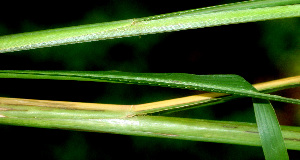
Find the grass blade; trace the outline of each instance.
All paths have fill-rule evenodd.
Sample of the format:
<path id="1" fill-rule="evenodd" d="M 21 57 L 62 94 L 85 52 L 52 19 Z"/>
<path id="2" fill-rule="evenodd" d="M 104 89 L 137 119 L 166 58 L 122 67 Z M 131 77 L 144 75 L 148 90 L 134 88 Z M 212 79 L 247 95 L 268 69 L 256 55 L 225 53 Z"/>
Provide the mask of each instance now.
<path id="1" fill-rule="evenodd" d="M 176 101 L 180 101 L 181 102 L 173 106 L 173 108 L 168 107 L 167 106 L 165 111 L 168 112 L 173 112 L 185 110 L 202 107 L 213 105 L 226 102 L 237 98 L 240 98 L 240 96 L 234 95 L 230 95 L 222 93 L 203 93 L 205 94 L 194 95 L 175 99 Z M 257 90 L 262 93 L 269 93 L 285 89 L 297 87 L 300 87 L 300 76 L 293 76 L 295 77 L 290 77 L 271 81 L 255 84 L 253 84 L 253 87 Z M 164 104 L 165 103 L 154 102 L 156 103 L 140 104 L 144 107 L 142 108 L 146 108 L 149 106 L 163 106 Z M 168 100 L 166 101 L 170 101 L 172 100 Z M 163 110 L 158 110 L 161 111 Z"/>
<path id="2" fill-rule="evenodd" d="M 144 21 L 151 20 L 155 20 L 164 18 L 168 18 L 178 16 L 183 16 L 199 14 L 205 14 L 223 11 L 230 11 L 239 10 L 252 9 L 259 8 L 272 7 L 286 5 L 290 5 L 300 3 L 300 1 L 298 0 L 252 0 L 250 1 L 245 1 L 234 3 L 225 4 L 202 8 L 188 10 L 171 13 L 164 14 L 160 15 L 147 17 L 138 19 L 139 20 L 146 20 Z"/>
<path id="3" fill-rule="evenodd" d="M 97 80 L 107 82 L 107 81 L 116 82 L 134 83 L 138 84 L 140 83 L 145 84 L 147 83 L 153 85 L 165 85 L 164 83 L 169 82 L 173 83 L 177 86 L 184 83 L 183 87 L 190 86 L 204 87 L 206 89 L 229 90 L 225 88 L 232 88 L 238 92 L 238 90 L 246 90 L 254 92 L 258 92 L 241 77 L 234 75 L 217 75 L 201 76 L 185 74 L 157 74 L 149 73 L 151 74 L 135 73 L 113 72 L 69 72 L 63 71 L 59 72 L 53 71 L 3 71 L 2 77 L 9 78 L 23 78 L 46 79 L 75 80 L 90 80 L 95 78 Z M 265 100 L 254 98 L 254 103 L 255 113 L 257 120 L 259 132 L 262 142 L 263 149 L 267 159 L 288 159 L 288 157 L 277 119 L 273 109 L 268 100 Z M 32 112 L 20 113 L 17 117 L 20 117 L 24 123 L 24 118 L 29 118 L 27 123 L 35 123 L 33 119 L 29 116 L 44 118 L 57 118 L 54 112 L 50 111 L 50 114 L 54 114 L 52 117 L 47 114 L 40 114 L 36 111 Z M 6 109 L 4 105 L 3 112 L 1 115 L 2 119 L 6 120 L 10 117 L 16 117 L 15 112 L 18 112 L 18 109 Z M 122 123 L 123 123 L 125 117 L 130 118 L 133 113 L 117 112 L 123 114 Z M 299 82 L 293 79 L 289 84 L 293 86 Z M 163 135 L 174 136 L 178 134 L 163 133 Z M 70 114 L 63 114 L 64 116 L 68 115 L 70 119 L 74 119 Z M 16 119 L 16 123 L 20 124 L 20 119 Z M 113 119 L 113 123 L 121 121 L 119 120 Z M 270 87 L 265 87 L 268 92 Z M 173 87 L 168 83 L 167 87 Z M 193 84 L 193 82 L 198 82 L 198 84 Z M 242 86 L 242 89 L 237 89 Z M 20 112 L 25 111 L 21 109 Z M 75 119 L 83 117 L 76 117 Z M 8 106 L 12 108 L 12 105 Z M 12 114 L 6 114 L 8 113 L 14 113 Z M 108 120 L 110 124 L 111 120 Z M 24 110 L 28 111 L 29 109 Z"/>
<path id="4" fill-rule="evenodd" d="M 109 22 L 78 26 L 54 29 L 48 30 L 4 36 L 0 37 L 0 53 L 11 52 L 15 51 L 32 49 L 46 47 L 77 43 L 108 39 L 141 35 L 152 34 L 166 32 L 216 26 L 241 23 L 275 19 L 281 18 L 296 17 L 300 16 L 300 5 L 274 6 L 275 5 L 282 5 L 299 3 L 299 0 L 281 1 L 278 0 L 274 1 L 260 1 L 246 2 L 209 8 L 199 9 L 169 14 L 150 17 L 125 20 L 113 22 Z"/>
<path id="5" fill-rule="evenodd" d="M 2 70 L 0 73 L 0 78 L 9 78 L 32 79 L 42 79 L 65 80 L 88 81 L 101 82 L 120 83 L 131 84 L 146 85 L 167 87 L 176 88 L 195 90 L 200 90 L 212 92 L 216 92 L 236 95 L 244 97 L 249 97 L 265 99 L 278 101 L 290 103 L 300 104 L 300 100 L 296 99 L 287 98 L 275 95 L 266 94 L 253 91 L 253 86 L 241 77 L 237 75 L 197 75 L 181 73 L 131 73 L 127 72 L 107 71 L 38 71 L 6 70 Z"/>
<path id="6" fill-rule="evenodd" d="M 278 121 L 274 110 L 272 106 L 268 100 L 253 98 L 253 101 L 256 119 L 259 133 L 265 157 L 268 160 L 276 160 L 274 159 L 283 160 L 287 160 L 289 159 L 287 151 Z"/>
<path id="7" fill-rule="evenodd" d="M 30 106 L 45 106 L 53 108 L 60 108 L 78 110 L 92 110 L 96 111 L 99 110 L 114 111 L 131 112 L 135 112 L 132 114 L 146 114 L 158 112 L 174 112 L 179 111 L 201 107 L 208 106 L 228 101 L 239 97 L 239 96 L 220 93 L 211 92 L 209 93 L 199 94 L 178 98 L 148 103 L 143 104 L 121 105 L 95 103 L 72 102 L 41 100 L 26 99 L 14 98 L 8 98 L 0 97 L 0 103 L 8 105 L 21 105 L 30 104 Z M 296 87 L 300 86 L 300 76 L 296 76 L 261 83 L 253 84 L 253 87 L 257 89 L 260 92 L 267 93 L 284 89 Z"/>

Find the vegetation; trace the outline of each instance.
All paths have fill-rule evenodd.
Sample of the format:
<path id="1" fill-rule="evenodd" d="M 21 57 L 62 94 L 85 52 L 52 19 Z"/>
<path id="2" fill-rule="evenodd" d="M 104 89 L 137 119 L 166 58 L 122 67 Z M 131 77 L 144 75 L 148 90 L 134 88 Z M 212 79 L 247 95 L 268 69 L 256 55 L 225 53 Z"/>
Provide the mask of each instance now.
<path id="1" fill-rule="evenodd" d="M 1 98 L 0 123 L 4 124 L 21 126 L 94 132 L 105 132 L 118 134 L 188 140 L 257 146 L 262 146 L 264 154 L 266 159 L 288 159 L 287 149 L 299 150 L 299 127 L 285 126 L 280 126 L 272 106 L 268 100 L 290 103 L 300 105 L 300 100 L 276 95 L 271 95 L 267 93 L 300 86 L 300 77 L 298 76 L 252 85 L 243 78 L 237 75 L 227 74 L 199 75 L 182 73 L 138 73 L 136 68 L 129 72 L 111 71 L 70 71 L 0 70 L 0 79 L 21 82 L 15 79 L 30 79 L 33 83 L 42 81 L 45 88 L 48 82 L 60 90 L 67 90 L 58 85 L 62 81 L 76 84 L 80 81 L 96 85 L 94 82 L 102 82 L 115 83 L 112 87 L 117 86 L 121 83 L 184 89 L 191 90 L 213 92 L 149 103 L 139 104 L 126 104 L 125 100 L 120 104 L 115 98 L 109 102 L 114 104 L 71 102 L 48 100 L 34 100 L 29 97 L 19 98 Z M 16 54 L 10 52 L 28 50 L 35 54 L 41 54 L 47 58 L 52 54 L 52 48 L 60 48 L 54 46 L 108 39 L 143 35 L 232 24 L 250 22 L 296 17 L 300 17 L 300 7 L 297 0 L 266 0 L 262 1 L 251 1 L 190 10 L 148 17 L 61 28 L 0 36 L 0 52 L 7 54 Z M 196 119 L 190 118 L 176 118 L 170 115 L 180 113 L 188 113 L 190 109 L 200 109 L 207 106 L 219 105 L 228 101 L 245 97 L 253 98 L 254 111 L 257 124 L 233 121 Z M 79 50 L 63 45 L 68 53 L 65 58 L 74 61 L 85 58 L 84 54 L 75 53 L 92 50 L 95 42 L 80 44 L 83 48 Z M 100 67 L 106 63 L 102 62 L 97 68 L 119 69 L 130 64 L 112 64 L 108 67 Z M 95 62 L 100 59 L 89 58 L 75 65 L 73 61 L 69 65 L 74 67 L 85 66 L 88 61 Z M 146 52 L 154 44 L 147 38 L 148 46 L 139 46 L 139 51 Z M 125 86 L 124 90 L 115 90 L 115 97 L 121 98 L 127 90 Z M 129 53 L 125 50 L 118 50 L 118 55 L 121 59 L 126 57 Z M 102 101 L 108 101 L 112 95 L 105 92 Z M 212 60 L 218 70 L 221 66 L 217 60 Z M 116 40 L 108 40 L 107 46 L 111 45 Z M 98 58 L 105 59 L 105 55 L 98 54 Z M 95 90 L 91 90 L 89 94 L 96 94 Z M 30 86 L 24 93 L 30 93 Z M 136 38 L 137 44 L 143 40 Z M 61 80 L 56 82 L 44 80 Z M 250 61 L 255 66 L 256 61 Z M 168 60 L 163 64 L 168 66 Z M 163 98 L 158 93 L 156 97 Z M 56 90 L 55 95 L 61 92 Z M 161 92 L 165 90 L 157 89 Z M 38 48 L 44 49 L 31 50 Z"/>

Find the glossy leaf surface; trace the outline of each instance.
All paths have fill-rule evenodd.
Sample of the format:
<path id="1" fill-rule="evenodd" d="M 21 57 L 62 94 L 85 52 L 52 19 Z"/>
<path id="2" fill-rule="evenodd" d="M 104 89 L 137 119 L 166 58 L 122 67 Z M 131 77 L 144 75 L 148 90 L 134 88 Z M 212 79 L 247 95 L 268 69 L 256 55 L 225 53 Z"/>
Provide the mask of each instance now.
<path id="1" fill-rule="evenodd" d="M 88 81 L 100 82 L 121 83 L 131 84 L 146 85 L 167 87 L 176 88 L 195 90 L 200 90 L 212 92 L 217 92 L 230 94 L 249 97 L 265 99 L 284 102 L 291 103 L 300 104 L 300 100 L 288 98 L 281 97 L 276 95 L 271 95 L 257 92 L 252 90 L 253 86 L 241 77 L 237 75 L 197 75 L 181 73 L 135 73 L 112 71 L 25 71 L 2 70 L 0 73 L 0 78 L 42 79 L 65 80 Z"/>

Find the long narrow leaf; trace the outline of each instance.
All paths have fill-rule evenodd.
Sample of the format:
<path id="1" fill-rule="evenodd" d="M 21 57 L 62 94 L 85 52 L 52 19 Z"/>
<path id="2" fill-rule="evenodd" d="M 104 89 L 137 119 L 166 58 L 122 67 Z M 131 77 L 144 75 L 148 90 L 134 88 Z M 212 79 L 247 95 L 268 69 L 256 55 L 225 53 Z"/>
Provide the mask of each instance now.
<path id="1" fill-rule="evenodd" d="M 234 95 L 230 95 L 222 93 L 205 93 L 203 94 L 195 95 L 179 98 L 177 98 L 172 100 L 168 100 L 166 101 L 171 101 L 173 102 L 168 104 L 173 104 L 173 107 L 164 107 L 166 108 L 165 112 L 174 112 L 179 111 L 196 108 L 214 105 L 217 104 L 232 100 L 240 97 L 241 96 Z M 293 76 L 295 77 L 290 77 L 261 83 L 255 84 L 253 84 L 253 87 L 260 92 L 265 93 L 269 93 L 285 89 L 297 87 L 300 87 L 300 76 Z M 153 110 L 154 113 L 156 110 L 153 106 L 157 106 L 157 108 L 163 109 L 162 106 L 165 106 L 166 102 L 161 103 L 159 102 L 155 102 L 157 103 L 152 103 L 144 104 L 140 105 L 144 108 L 147 109 L 148 106 L 152 106 Z M 147 110 L 147 113 L 151 113 L 150 110 Z M 163 110 L 157 110 L 160 112 Z M 173 103 L 178 102 L 175 104 Z"/>
<path id="2" fill-rule="evenodd" d="M 292 17 L 296 17 L 300 16 L 300 5 L 276 6 L 277 5 L 282 5 L 299 3 L 299 0 L 285 0 L 281 2 L 278 0 L 272 1 L 257 1 L 240 3 L 209 8 L 199 9 L 169 14 L 150 17 L 125 20 L 113 22 L 108 22 L 96 24 L 78 26 L 41 31 L 4 36 L 0 37 L 0 53 L 31 49 L 61 45 L 108 39 L 141 35 L 175 31 L 182 30 L 215 26 L 232 24 L 258 21 Z"/>
<path id="3" fill-rule="evenodd" d="M 250 1 L 245 1 L 234 3 L 225 4 L 208 7 L 195 9 L 188 10 L 171 13 L 164 14 L 160 15 L 141 18 L 141 20 L 154 20 L 158 19 L 167 18 L 178 16 L 182 16 L 200 14 L 204 14 L 216 12 L 225 11 L 230 11 L 239 10 L 252 9 L 259 8 L 272 7 L 286 5 L 290 5 L 300 3 L 300 1 L 298 0 L 252 0 Z"/>
<path id="4" fill-rule="evenodd" d="M 212 92 L 217 92 L 242 96 L 272 100 L 290 103 L 300 104 L 300 100 L 296 99 L 287 98 L 275 95 L 271 95 L 257 92 L 252 90 L 253 86 L 241 77 L 237 75 L 197 75 L 181 73 L 130 73 L 126 72 L 106 71 L 97 71 L 93 72 L 83 71 L 24 71 L 2 70 L 0 73 L 0 78 L 42 79 L 65 80 L 88 81 L 100 82 L 121 83 L 131 84 L 146 85 L 159 86 L 166 87 L 187 89 L 194 90 L 200 90 Z"/>
<path id="5" fill-rule="evenodd" d="M 142 104 L 121 105 L 94 103 L 71 102 L 42 100 L 25 99 L 17 98 L 8 98 L 0 97 L 0 103 L 8 105 L 19 105 L 30 104 L 30 106 L 45 106 L 53 108 L 60 108 L 78 110 L 92 110 L 96 111 L 98 110 L 113 111 L 134 112 L 134 114 L 146 114 L 158 112 L 172 112 L 179 111 L 207 106 L 225 102 L 239 97 L 241 96 L 231 95 L 220 93 L 211 92 L 207 93 L 189 96 L 161 101 Z M 253 84 L 253 87 L 257 89 L 260 92 L 267 93 L 284 89 L 300 86 L 300 76 L 296 76 L 261 83 Z"/>
<path id="6" fill-rule="evenodd" d="M 254 107 L 256 119 L 258 127 L 258 129 L 264 153 L 267 160 L 272 160 L 276 159 L 281 160 L 285 160 L 289 159 L 287 151 L 278 121 L 274 110 L 272 106 L 268 100 L 253 98 Z"/>

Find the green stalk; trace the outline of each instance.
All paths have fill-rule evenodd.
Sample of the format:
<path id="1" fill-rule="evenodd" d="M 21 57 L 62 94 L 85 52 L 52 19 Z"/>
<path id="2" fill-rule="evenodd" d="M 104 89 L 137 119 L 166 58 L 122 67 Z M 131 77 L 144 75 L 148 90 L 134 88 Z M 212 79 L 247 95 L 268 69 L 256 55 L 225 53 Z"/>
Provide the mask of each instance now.
<path id="1" fill-rule="evenodd" d="M 281 18 L 298 17 L 300 16 L 300 5 L 294 3 L 299 3 L 299 0 L 281 1 L 277 0 L 275 1 L 260 1 L 246 2 L 208 8 L 185 11 L 169 14 L 143 18 L 132 19 L 113 22 L 109 22 L 94 24 L 71 27 L 54 29 L 41 31 L 4 36 L 0 37 L 0 53 L 10 52 L 24 50 L 46 47 L 77 43 L 116 38 L 159 33 L 166 32 L 215 26 L 232 24 L 268 20 Z M 288 4 L 294 4 L 296 5 L 280 6 L 275 5 L 285 5 Z"/>
<path id="2" fill-rule="evenodd" d="M 2 124 L 33 127 L 43 128 L 58 129 L 75 130 L 93 132 L 102 132 L 127 135 L 154 137 L 198 141 L 235 144 L 253 146 L 261 146 L 260 140 L 256 124 L 251 123 L 233 122 L 218 121 L 170 117 L 152 116 L 140 116 L 132 117 L 120 112 L 87 111 L 81 110 L 71 110 L 42 107 L 22 106 L 6 105 L 0 104 L 0 123 Z M 282 126 L 283 136 L 288 149 L 296 150 L 300 150 L 300 128 L 298 127 Z"/>

